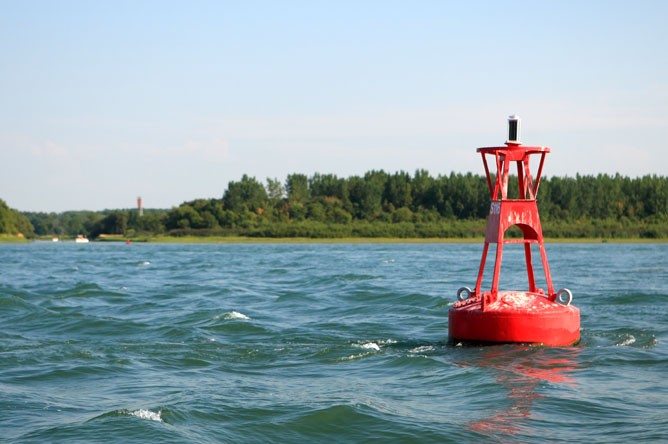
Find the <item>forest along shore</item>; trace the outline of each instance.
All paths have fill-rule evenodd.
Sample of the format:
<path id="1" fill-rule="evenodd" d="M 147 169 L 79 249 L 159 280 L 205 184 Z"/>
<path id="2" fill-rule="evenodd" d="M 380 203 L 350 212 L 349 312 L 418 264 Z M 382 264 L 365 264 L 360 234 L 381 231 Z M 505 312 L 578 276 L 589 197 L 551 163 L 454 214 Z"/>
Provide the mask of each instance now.
<path id="1" fill-rule="evenodd" d="M 265 184 L 245 174 L 239 181 L 231 181 L 220 199 L 198 199 L 186 202 L 172 209 L 144 209 L 142 215 L 135 209 L 92 211 L 72 211 L 60 213 L 18 212 L 0 204 L 0 232 L 12 234 L 22 233 L 27 238 L 56 236 L 71 237 L 82 234 L 94 241 L 104 235 L 114 235 L 137 240 L 190 239 L 208 238 L 209 242 L 224 241 L 228 238 L 353 239 L 480 239 L 484 236 L 490 201 L 489 187 L 485 175 L 455 174 L 433 177 L 423 169 L 413 173 L 371 171 L 362 176 L 340 178 L 335 175 L 316 175 L 290 174 L 284 182 L 268 178 Z M 633 178 L 617 175 L 579 176 L 573 177 L 554 177 L 541 179 L 538 195 L 538 202 L 544 237 L 551 239 L 582 239 L 607 240 L 668 239 L 668 178 L 656 175 Z M 521 237 L 521 231 L 511 226 L 508 237 Z M 511 193 L 518 191 L 509 186 L 510 198 L 518 198 Z"/>

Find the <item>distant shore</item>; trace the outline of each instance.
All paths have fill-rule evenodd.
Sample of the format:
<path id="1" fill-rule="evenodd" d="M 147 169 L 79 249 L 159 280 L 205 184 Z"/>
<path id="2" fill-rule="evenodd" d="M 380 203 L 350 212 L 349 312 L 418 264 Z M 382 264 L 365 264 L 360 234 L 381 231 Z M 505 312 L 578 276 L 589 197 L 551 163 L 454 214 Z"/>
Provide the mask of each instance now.
<path id="1" fill-rule="evenodd" d="M 484 237 L 458 238 L 403 238 L 381 237 L 353 237 L 331 238 L 280 237 L 214 236 L 141 236 L 134 238 L 129 238 L 131 243 L 271 243 L 293 243 L 297 244 L 314 243 L 404 243 L 408 244 L 419 243 L 484 243 Z M 645 238 L 545 238 L 545 243 L 668 243 L 668 239 L 664 238 L 655 239 Z M 30 242 L 30 240 L 18 236 L 2 235 L 0 239 L 0 243 L 13 243 Z M 119 236 L 109 236 L 91 242 L 97 243 L 110 242 L 127 242 L 127 237 Z M 73 239 L 62 238 L 61 242 L 73 242 Z M 43 238 L 37 240 L 43 242 L 50 242 L 51 238 L 47 239 Z"/>
<path id="2" fill-rule="evenodd" d="M 203 237 L 197 236 L 187 236 L 179 237 L 162 236 L 135 240 L 139 242 L 162 243 L 408 243 L 484 243 L 484 237 L 470 238 L 400 238 L 380 237 L 376 238 L 368 237 L 319 238 L 296 237 L 292 238 L 280 237 L 276 238 L 262 237 L 222 236 Z M 594 238 L 546 238 L 545 243 L 668 243 L 668 239 L 650 239 L 642 238 L 616 239 Z"/>

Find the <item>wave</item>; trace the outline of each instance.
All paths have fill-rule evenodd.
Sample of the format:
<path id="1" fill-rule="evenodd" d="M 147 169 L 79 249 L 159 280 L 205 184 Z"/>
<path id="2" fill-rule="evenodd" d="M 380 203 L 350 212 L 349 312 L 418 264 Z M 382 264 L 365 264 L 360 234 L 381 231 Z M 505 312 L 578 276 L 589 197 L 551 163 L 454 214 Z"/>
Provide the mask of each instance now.
<path id="1" fill-rule="evenodd" d="M 625 346 L 630 345 L 636 342 L 636 338 L 632 335 L 629 335 L 629 338 L 626 339 L 621 342 L 621 343 L 615 345 L 621 346 Z"/>
<path id="2" fill-rule="evenodd" d="M 343 357 L 338 358 L 337 361 L 343 362 L 346 361 L 351 361 L 360 359 L 369 356 L 373 355 L 373 353 L 372 352 L 368 352 L 366 353 L 362 353 L 354 354 Z"/>
<path id="3" fill-rule="evenodd" d="M 250 317 L 239 312 L 235 311 L 230 311 L 232 312 L 228 312 L 217 315 L 213 318 L 215 319 L 234 320 L 250 320 Z"/>
<path id="4" fill-rule="evenodd" d="M 54 298 L 61 298 L 74 297 L 96 295 L 103 291 L 102 287 L 95 283 L 79 282 L 73 287 L 55 292 Z"/>
<path id="5" fill-rule="evenodd" d="M 111 417 L 135 417 L 141 419 L 165 423 L 162 417 L 163 409 L 159 409 L 156 411 L 141 408 L 136 410 L 120 409 L 105 413 L 102 414 L 90 419 L 88 422 Z"/>
<path id="6" fill-rule="evenodd" d="M 262 336 L 272 335 L 272 332 L 262 326 L 251 323 L 240 319 L 236 320 L 230 320 L 236 322 L 226 322 L 199 327 L 204 331 L 211 332 L 225 333 L 229 334 L 240 335 L 243 337 Z M 212 336 L 208 335 L 206 336 L 209 338 Z"/>
<path id="7" fill-rule="evenodd" d="M 94 283 L 79 282 L 73 286 L 73 287 L 58 291 L 49 296 L 48 301 L 57 301 L 71 299 L 79 299 L 100 297 L 107 301 L 117 298 L 124 298 L 128 295 L 122 292 L 105 289 L 99 285 Z M 123 291 L 123 287 L 117 287 L 115 288 Z"/>
<path id="8" fill-rule="evenodd" d="M 258 425 L 250 442 L 270 441 L 275 442 L 326 442 L 330 441 L 353 442 L 462 442 L 466 440 L 459 429 L 448 427 L 446 432 L 421 424 L 417 413 L 409 420 L 405 419 L 406 411 L 379 398 L 360 396 L 358 400 L 347 403 L 338 403 L 328 406 L 305 409 L 278 423 L 270 426 Z"/>
<path id="9" fill-rule="evenodd" d="M 357 344 L 355 345 L 363 349 L 369 350 L 380 351 L 380 346 L 374 342 L 369 342 L 361 344 Z"/>
<path id="10" fill-rule="evenodd" d="M 286 291 L 281 291 L 277 299 L 277 302 L 284 303 L 295 303 L 300 305 L 307 303 L 312 305 L 318 302 L 317 298 L 312 294 L 308 294 L 302 291 L 296 291 L 291 289 Z"/>
<path id="11" fill-rule="evenodd" d="M 54 384 L 71 380 L 74 378 L 83 378 L 102 377 L 111 375 L 115 376 L 124 371 L 125 366 L 117 363 L 112 364 L 100 360 L 94 361 L 97 363 L 84 365 L 62 364 L 56 364 L 55 359 L 51 358 L 53 363 L 49 368 L 45 369 L 32 370 L 21 375 L 12 377 L 15 381 L 19 381 L 24 384 L 35 383 L 49 383 Z M 82 356 L 82 354 L 68 353 L 68 356 L 72 363 L 85 361 L 95 359 L 91 357 Z M 55 355 L 57 353 L 52 353 L 51 356 Z M 41 356 L 46 355 L 42 352 Z M 34 363 L 39 365 L 39 362 Z"/>
<path id="12" fill-rule="evenodd" d="M 14 290 L 9 291 L 4 287 L 2 293 L 0 293 L 0 314 L 3 316 L 9 314 L 25 313 L 26 312 L 30 313 L 44 310 L 44 309 L 26 300 L 30 295 L 27 293 Z"/>
<path id="13" fill-rule="evenodd" d="M 597 298 L 599 303 L 608 303 L 616 305 L 625 305 L 648 304 L 657 304 L 664 305 L 668 299 L 668 295 L 659 293 L 628 292 L 627 293 L 615 294 L 605 296 L 601 298 Z"/>
<path id="14" fill-rule="evenodd" d="M 377 287 L 358 287 L 355 292 L 349 292 L 341 296 L 346 302 L 345 306 L 348 313 L 352 313 L 356 312 L 363 313 L 370 310 L 377 314 L 379 311 L 392 312 L 400 312 L 404 314 L 424 314 L 422 312 L 442 308 L 444 300 L 441 296 L 422 293 L 417 293 L 413 291 L 404 292 L 389 288 Z"/>
<path id="15" fill-rule="evenodd" d="M 658 341 L 656 333 L 654 330 L 622 328 L 618 328 L 600 332 L 592 332 L 587 330 L 582 336 L 585 343 L 595 346 L 609 346 L 626 347 L 646 349 L 652 349 L 657 345 Z"/>
<path id="16" fill-rule="evenodd" d="M 135 416 L 142 419 L 146 419 L 160 422 L 164 422 L 163 421 L 161 417 L 161 411 L 155 412 L 148 410 L 143 409 L 139 409 L 134 411 L 130 413 L 132 416 Z"/>
<path id="17" fill-rule="evenodd" d="M 294 283 L 300 283 L 309 287 L 313 286 L 334 284 L 339 285 L 342 283 L 351 283 L 376 280 L 380 279 L 380 276 L 367 274 L 353 273 L 341 273 L 339 274 L 331 274 L 309 277 L 296 282 Z"/>
<path id="18" fill-rule="evenodd" d="M 408 351 L 411 353 L 417 353 L 415 354 L 423 353 L 436 350 L 435 349 L 435 347 L 431 345 L 425 345 L 421 346 L 418 346 Z"/>
<path id="19" fill-rule="evenodd" d="M 367 351 L 360 353 L 352 354 L 342 357 L 337 358 L 338 361 L 349 361 L 359 359 L 376 354 L 376 352 L 380 352 L 382 348 L 386 346 L 395 344 L 398 341 L 391 339 L 386 340 L 370 341 L 363 341 L 357 342 L 352 344 L 353 347 L 362 349 Z"/>

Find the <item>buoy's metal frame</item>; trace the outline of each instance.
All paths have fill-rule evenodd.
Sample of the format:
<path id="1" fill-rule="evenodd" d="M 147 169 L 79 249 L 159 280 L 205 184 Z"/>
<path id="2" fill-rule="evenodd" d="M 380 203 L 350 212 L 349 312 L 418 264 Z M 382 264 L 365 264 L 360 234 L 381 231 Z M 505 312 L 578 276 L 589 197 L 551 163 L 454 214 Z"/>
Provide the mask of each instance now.
<path id="1" fill-rule="evenodd" d="M 462 336 L 470 336 L 475 340 L 504 341 L 519 338 L 533 338 L 527 341 L 560 344 L 568 341 L 573 342 L 579 340 L 579 310 L 571 305 L 573 296 L 570 290 L 564 289 L 555 292 L 546 255 L 542 230 L 536 200 L 546 155 L 551 148 L 539 146 L 524 146 L 519 142 L 520 117 L 513 115 L 508 120 L 509 128 L 506 146 L 477 148 L 477 152 L 481 154 L 491 198 L 490 209 L 484 245 L 475 288 L 462 287 L 457 292 L 457 300 L 450 312 L 450 336 L 454 339 L 470 339 Z M 529 292 L 498 292 L 503 249 L 505 244 L 523 244 L 526 262 Z M 483 291 L 481 287 L 488 250 L 491 243 L 497 244 L 491 291 Z M 536 287 L 532 260 L 531 244 L 538 244 L 548 291 Z M 516 163 L 519 197 L 511 199 L 508 193 L 511 163 Z M 515 303 L 521 297 L 525 298 L 527 314 L 516 306 L 514 311 L 503 304 L 514 298 Z M 523 234 L 523 239 L 506 239 L 505 232 L 510 226 L 517 226 Z M 541 156 L 535 179 L 531 175 L 529 159 L 535 155 Z M 560 332 L 559 315 L 566 319 L 568 333 Z M 488 163 L 488 155 L 496 167 L 496 174 L 492 177 Z M 527 332 L 532 328 L 545 330 L 544 335 Z M 476 324 L 477 328 L 470 328 L 461 323 Z M 488 319 L 495 318 L 495 322 L 483 322 L 484 317 Z M 533 341 L 544 336 L 546 340 Z M 497 334 L 493 329 L 502 329 Z M 538 314 L 530 316 L 531 311 Z"/>

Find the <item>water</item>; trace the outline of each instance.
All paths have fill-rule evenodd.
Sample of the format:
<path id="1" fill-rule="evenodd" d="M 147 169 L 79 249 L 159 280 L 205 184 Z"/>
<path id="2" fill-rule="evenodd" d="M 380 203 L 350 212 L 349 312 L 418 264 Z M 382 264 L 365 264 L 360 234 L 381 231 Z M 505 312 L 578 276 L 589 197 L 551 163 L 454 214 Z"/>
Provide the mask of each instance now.
<path id="1" fill-rule="evenodd" d="M 460 285 L 473 285 L 482 249 L 481 244 L 201 244 L 195 245 L 34 243 L 0 245 L 0 442 L 279 442 L 595 442 L 662 441 L 668 434 L 668 244 L 549 244 L 547 250 L 555 288 L 570 287 L 582 316 L 582 341 L 578 346 L 555 348 L 512 345 L 465 347 L 447 343 L 447 312 Z M 526 289 L 522 249 L 505 248 L 500 289 Z"/>

